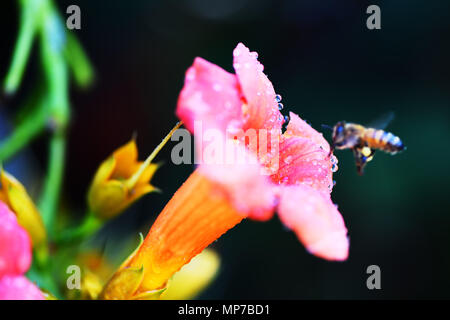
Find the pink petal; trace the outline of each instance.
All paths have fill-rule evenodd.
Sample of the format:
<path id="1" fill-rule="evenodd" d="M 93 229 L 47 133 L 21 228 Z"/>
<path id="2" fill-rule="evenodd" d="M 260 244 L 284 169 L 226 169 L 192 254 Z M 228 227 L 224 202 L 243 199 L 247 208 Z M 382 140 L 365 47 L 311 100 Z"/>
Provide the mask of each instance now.
<path id="1" fill-rule="evenodd" d="M 349 244 L 347 236 L 347 230 L 341 215 L 331 200 L 330 197 L 308 186 L 303 185 L 280 187 L 280 202 L 278 208 L 278 213 L 281 220 L 287 227 L 293 230 L 309 252 L 319 257 L 329 260 L 346 260 L 348 256 Z"/>
<path id="2" fill-rule="evenodd" d="M 202 125 L 204 129 L 215 128 L 224 132 L 231 125 L 234 127 L 241 128 L 243 124 L 242 115 L 242 107 L 243 103 L 238 82 L 236 76 L 227 72 L 221 68 L 201 58 L 196 58 L 192 66 L 187 70 L 185 78 L 185 83 L 179 97 L 176 113 L 190 131 L 193 132 L 194 128 L 194 121 L 202 121 Z"/>
<path id="3" fill-rule="evenodd" d="M 294 113 L 290 112 L 290 120 L 288 125 L 284 134 L 285 137 L 292 136 L 296 136 L 306 138 L 311 140 L 324 150 L 327 154 L 329 152 L 330 148 L 329 144 L 323 136 L 323 134 L 317 131 L 313 128 L 307 123 Z"/>
<path id="4" fill-rule="evenodd" d="M 225 193 L 238 212 L 242 212 L 247 217 L 258 220 L 268 220 L 273 216 L 276 199 L 274 194 L 272 185 L 267 176 L 263 174 L 263 168 L 257 163 L 255 158 L 247 151 L 243 147 L 235 146 L 235 154 L 239 153 L 245 157 L 245 161 L 231 164 L 202 164 L 200 167 L 201 172 L 220 187 L 219 189 Z"/>
<path id="5" fill-rule="evenodd" d="M 289 185 L 305 184 L 326 193 L 330 193 L 333 187 L 332 174 L 331 168 L 332 164 L 327 151 L 321 149 L 319 145 L 309 138 L 295 136 L 291 136 L 287 138 L 283 138 L 280 144 L 279 167 L 277 174 L 271 176 L 272 180 L 280 184 Z"/>
<path id="6" fill-rule="evenodd" d="M 244 116 L 247 120 L 245 128 L 250 128 L 259 129 L 263 128 L 269 131 L 279 131 L 284 121 L 283 117 L 279 111 L 278 104 L 275 99 L 276 94 L 271 82 L 263 72 L 263 65 L 258 61 L 255 53 L 251 53 L 248 48 L 239 42 L 233 53 L 234 57 L 234 61 L 233 65 L 245 98 L 247 102 L 247 106 L 244 111 Z"/>
<path id="7" fill-rule="evenodd" d="M 31 244 L 30 239 L 27 233 L 17 222 L 16 216 L 9 209 L 7 205 L 0 201 L 0 278 L 7 274 L 21 274 L 27 271 L 31 263 Z"/>
<path id="8" fill-rule="evenodd" d="M 27 278 L 23 276 L 14 276 L 8 275 L 0 278 L 0 300 L 43 300 L 45 299 L 43 295 L 39 289 L 31 282 Z"/>

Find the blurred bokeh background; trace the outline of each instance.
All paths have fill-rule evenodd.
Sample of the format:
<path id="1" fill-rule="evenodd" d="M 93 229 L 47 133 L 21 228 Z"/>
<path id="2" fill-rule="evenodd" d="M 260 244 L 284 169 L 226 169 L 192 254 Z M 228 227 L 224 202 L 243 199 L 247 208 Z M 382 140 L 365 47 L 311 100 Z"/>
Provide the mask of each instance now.
<path id="1" fill-rule="evenodd" d="M 198 55 L 232 72 L 232 50 L 239 41 L 257 52 L 275 89 L 283 98 L 284 112 L 293 111 L 322 131 L 321 124 L 331 125 L 340 120 L 367 123 L 387 111 L 393 110 L 397 116 L 388 129 L 401 137 L 409 149 L 394 157 L 378 152 L 363 177 L 357 175 L 351 151 L 338 152 L 339 164 L 333 197 L 346 221 L 351 241 L 350 258 L 344 263 L 326 262 L 308 254 L 293 234 L 285 229 L 276 217 L 268 223 L 244 221 L 212 245 L 223 257 L 219 278 L 199 297 L 206 299 L 365 299 L 450 298 L 450 214 L 449 210 L 450 152 L 450 1 L 421 1 L 309 0 L 287 1 L 255 0 L 175 0 L 117 1 L 56 0 L 62 14 L 70 4 L 79 4 L 82 14 L 82 29 L 76 32 L 95 68 L 96 83 L 86 91 L 72 90 L 73 119 L 71 125 L 63 204 L 81 217 L 84 211 L 86 190 L 99 163 L 137 132 L 141 158 L 150 153 L 177 120 L 174 114 L 178 94 L 183 85 L 184 73 Z M 169 144 L 156 159 L 166 161 L 152 182 L 164 192 L 148 195 L 107 226 L 100 236 L 109 253 L 136 240 L 138 231 L 145 233 L 170 197 L 193 170 L 193 166 L 171 164 Z M 6 166 L 34 192 L 40 187 L 34 183 L 45 171 L 47 139 L 42 136 Z M 33 52 L 21 90 L 13 97 L 0 99 L 0 138 L 4 137 L 14 126 L 14 114 L 38 79 L 39 60 Z M 0 54 L 0 74 L 3 78 L 9 65 L 17 33 L 19 11 L 15 1 L 3 1 L 0 10 L 1 49 Z M 371 4 L 379 4 L 382 14 L 382 30 L 369 31 L 366 27 L 366 8 Z M 368 290 L 366 269 L 371 263 L 381 267 L 381 290 Z"/>

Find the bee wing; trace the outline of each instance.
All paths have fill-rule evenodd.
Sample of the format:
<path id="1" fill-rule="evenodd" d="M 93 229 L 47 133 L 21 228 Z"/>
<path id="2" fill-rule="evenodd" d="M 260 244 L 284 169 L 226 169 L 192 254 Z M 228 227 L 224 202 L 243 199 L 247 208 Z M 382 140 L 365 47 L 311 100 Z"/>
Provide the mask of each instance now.
<path id="1" fill-rule="evenodd" d="M 384 129 L 388 126 L 390 122 L 394 119 L 395 115 L 393 111 L 390 111 L 383 114 L 379 117 L 372 121 L 366 126 L 367 128 Z"/>

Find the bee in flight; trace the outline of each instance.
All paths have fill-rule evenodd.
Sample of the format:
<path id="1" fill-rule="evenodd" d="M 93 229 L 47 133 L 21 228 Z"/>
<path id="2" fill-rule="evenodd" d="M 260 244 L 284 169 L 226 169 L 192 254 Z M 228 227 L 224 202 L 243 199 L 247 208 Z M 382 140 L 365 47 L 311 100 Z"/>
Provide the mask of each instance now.
<path id="1" fill-rule="evenodd" d="M 330 154 L 336 149 L 340 150 L 345 149 L 352 149 L 354 154 L 358 174 L 362 175 L 366 164 L 373 159 L 374 154 L 376 150 L 381 150 L 393 155 L 405 149 L 406 148 L 398 136 L 383 130 L 393 118 L 394 114 L 391 112 L 381 118 L 372 125 L 366 127 L 362 125 L 353 123 L 347 123 L 343 121 L 338 122 L 332 129 L 332 144 Z"/>

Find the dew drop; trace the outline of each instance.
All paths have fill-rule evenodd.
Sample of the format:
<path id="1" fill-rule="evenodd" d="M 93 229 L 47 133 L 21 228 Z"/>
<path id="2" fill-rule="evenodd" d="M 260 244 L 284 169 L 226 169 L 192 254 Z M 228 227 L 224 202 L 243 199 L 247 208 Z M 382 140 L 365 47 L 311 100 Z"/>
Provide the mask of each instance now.
<path id="1" fill-rule="evenodd" d="M 281 102 L 282 98 L 281 95 L 277 94 L 275 97 L 275 99 L 277 102 Z"/>
<path id="2" fill-rule="evenodd" d="M 338 166 L 334 163 L 333 162 L 331 169 L 331 170 L 333 173 L 338 171 Z"/>
<path id="3" fill-rule="evenodd" d="M 278 103 L 278 109 L 281 111 L 284 107 L 285 106 L 281 103 Z"/>
<path id="4" fill-rule="evenodd" d="M 335 155 L 332 155 L 330 159 L 330 160 L 333 165 L 338 163 L 338 160 Z"/>
<path id="5" fill-rule="evenodd" d="M 284 118 L 284 122 L 287 123 L 288 123 L 290 119 L 288 115 L 285 115 Z"/>

